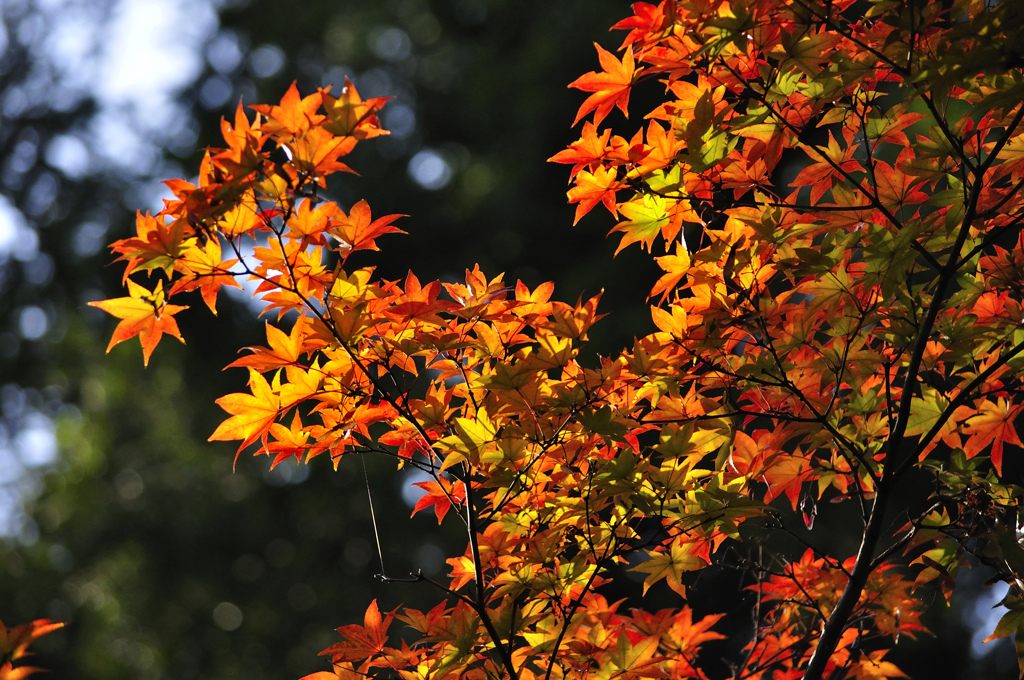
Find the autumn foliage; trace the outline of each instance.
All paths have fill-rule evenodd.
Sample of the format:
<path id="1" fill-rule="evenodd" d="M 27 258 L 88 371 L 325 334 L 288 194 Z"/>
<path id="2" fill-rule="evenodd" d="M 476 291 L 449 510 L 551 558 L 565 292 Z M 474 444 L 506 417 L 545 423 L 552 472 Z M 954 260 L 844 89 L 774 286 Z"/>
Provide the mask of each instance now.
<path id="1" fill-rule="evenodd" d="M 736 569 L 753 622 L 726 670 L 735 678 L 883 678 L 903 675 L 885 656 L 896 641 L 920 635 L 922 611 L 952 596 L 959 567 L 981 564 L 1011 586 L 994 639 L 1024 630 L 1024 558 L 1018 521 L 1024 333 L 1024 128 L 1024 76 L 1016 29 L 1024 20 L 1020 3 L 820 0 L 669 0 L 634 5 L 618 55 L 597 47 L 600 68 L 571 84 L 588 94 L 576 117 L 581 138 L 550 160 L 570 165 L 576 220 L 601 204 L 615 217 L 620 249 L 636 244 L 652 253 L 662 272 L 648 298 L 656 331 L 607 359 L 585 352 L 588 331 L 602 316 L 596 297 L 560 303 L 549 283 L 534 288 L 471 268 L 460 283 L 382 280 L 350 263 L 352 252 L 378 249 L 378 238 L 397 231 L 395 214 L 377 218 L 363 201 L 345 209 L 326 198 L 326 179 L 358 142 L 383 134 L 376 115 L 384 99 L 362 100 L 353 86 L 301 96 L 293 85 L 278 105 L 255 107 L 222 124 L 226 147 L 207 151 L 196 183 L 168 181 L 174 196 L 157 215 L 139 214 L 137 235 L 112 245 L 126 265 L 127 297 L 93 303 L 121 319 L 110 345 L 138 335 L 147 361 L 164 333 L 180 338 L 173 299 L 195 290 L 213 311 L 220 286 L 254 279 L 267 309 L 266 341 L 231 364 L 249 371 L 249 390 L 217 400 L 229 416 L 212 435 L 281 460 L 377 453 L 431 474 L 416 509 L 465 526 L 466 546 L 442 582 L 413 574 L 440 597 L 431 611 L 368 609 L 363 623 L 340 627 L 341 641 L 324 651 L 334 668 L 310 678 L 701 678 L 707 676 L 705 644 L 719 639 L 723 612 L 697 616 L 687 602 L 687 585 L 704 569 Z M 859 550 L 835 555 L 834 527 L 816 516 L 827 505 L 859 517 Z M 653 111 L 630 111 L 631 94 L 639 88 L 662 97 Z M 654 606 L 644 597 L 653 586 L 664 594 Z M 636 587 L 627 602 L 609 596 Z"/>
<path id="2" fill-rule="evenodd" d="M 36 639 L 41 636 L 63 627 L 63 623 L 55 623 L 43 618 L 27 624 L 8 628 L 0 620 L 0 680 L 20 680 L 41 671 L 41 669 L 24 665 L 24 659 L 32 654 L 27 651 L 30 644 Z"/>

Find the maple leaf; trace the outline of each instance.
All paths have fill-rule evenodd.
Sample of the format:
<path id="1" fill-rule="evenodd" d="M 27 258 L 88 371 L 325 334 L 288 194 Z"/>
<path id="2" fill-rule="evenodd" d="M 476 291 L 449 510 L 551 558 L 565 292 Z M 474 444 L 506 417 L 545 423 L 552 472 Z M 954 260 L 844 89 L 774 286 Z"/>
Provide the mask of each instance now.
<path id="1" fill-rule="evenodd" d="M 27 650 L 32 641 L 41 636 L 61 628 L 65 624 L 58 622 L 52 622 L 47 619 L 39 619 L 29 623 L 8 629 L 0 620 L 0 680 L 20 680 L 41 671 L 41 669 L 25 666 L 14 667 L 13 662 L 31 654 Z"/>
<path id="2" fill-rule="evenodd" d="M 255 196 L 248 192 L 238 202 L 223 213 L 217 220 L 217 229 L 229 238 L 248 233 L 265 225 L 264 216 L 257 203 Z"/>
<path id="3" fill-rule="evenodd" d="M 626 186 L 616 179 L 618 169 L 599 166 L 593 174 L 587 171 L 580 171 L 575 177 L 576 185 L 568 191 L 567 195 L 571 203 L 578 203 L 573 224 L 577 224 L 581 218 L 600 202 L 614 215 L 618 215 L 618 209 L 616 205 L 615 192 Z"/>
<path id="4" fill-rule="evenodd" d="M 686 247 L 681 243 L 676 244 L 675 254 L 654 258 L 665 273 L 655 284 L 648 297 L 652 298 L 661 293 L 663 303 L 671 291 L 675 289 L 678 284 L 686 274 L 690 267 L 691 259 Z"/>
<path id="5" fill-rule="evenodd" d="M 426 492 L 420 497 L 412 511 L 412 515 L 429 507 L 433 507 L 439 526 L 450 508 L 455 504 L 461 505 L 465 499 L 465 484 L 461 481 L 452 482 L 442 475 L 437 476 L 438 481 L 427 481 L 413 484 Z"/>
<path id="6" fill-rule="evenodd" d="M 329 120 L 324 126 L 327 131 L 340 136 L 351 136 L 357 139 L 366 139 L 390 133 L 380 127 L 377 113 L 391 97 L 376 97 L 363 101 L 355 87 L 346 76 L 341 96 L 336 98 L 329 94 L 329 88 L 321 90 L 325 109 Z"/>
<path id="7" fill-rule="evenodd" d="M 452 425 L 454 434 L 439 441 L 438 443 L 448 450 L 442 466 L 443 470 L 466 460 L 473 464 L 477 464 L 483 451 L 495 436 L 495 426 L 485 412 L 479 412 L 475 419 L 463 418 L 457 418 Z"/>
<path id="8" fill-rule="evenodd" d="M 320 652 L 320 655 L 331 656 L 333 663 L 353 661 L 357 663 L 384 651 L 388 638 L 387 631 L 394 617 L 393 613 L 389 613 L 386 617 L 382 617 L 375 598 L 365 612 L 363 625 L 354 624 L 338 627 L 337 631 L 346 641 L 337 643 Z"/>
<path id="9" fill-rule="evenodd" d="M 196 222 L 201 223 L 209 217 L 218 215 L 224 208 L 212 199 L 211 192 L 205 187 L 199 187 L 182 179 L 175 179 L 162 182 L 174 193 L 177 200 L 164 199 L 165 207 L 162 214 L 188 218 L 189 222 Z"/>
<path id="10" fill-rule="evenodd" d="M 606 129 L 598 137 L 596 125 L 588 120 L 584 125 L 580 139 L 570 144 L 568 148 L 549 158 L 547 162 L 566 163 L 574 164 L 570 174 L 571 179 L 585 166 L 589 166 L 591 171 L 595 170 L 600 161 L 606 157 L 609 151 L 608 144 L 611 134 L 611 129 Z"/>
<path id="11" fill-rule="evenodd" d="M 647 551 L 648 559 L 630 568 L 630 571 L 637 571 L 650 574 L 644 581 L 643 591 L 645 595 L 650 586 L 665 578 L 669 587 L 685 599 L 685 587 L 681 581 L 681 577 L 684 572 L 702 568 L 706 563 L 701 557 L 693 552 L 696 545 L 677 537 L 671 544 L 667 553 L 663 550 Z"/>
<path id="12" fill-rule="evenodd" d="M 113 251 L 122 254 L 116 259 L 129 261 L 122 279 L 127 280 L 128 276 L 138 269 L 147 270 L 159 268 L 169 275 L 174 266 L 188 248 L 195 242 L 195 238 L 187 238 L 193 231 L 183 219 L 177 219 L 166 224 L 162 218 L 152 217 L 148 212 L 144 214 L 139 211 L 136 220 L 137 237 L 117 241 L 110 247 Z"/>
<path id="13" fill-rule="evenodd" d="M 324 128 L 316 127 L 305 131 L 294 138 L 284 142 L 284 146 L 290 150 L 291 166 L 301 173 L 317 182 L 321 186 L 326 186 L 325 177 L 337 171 L 356 173 L 348 166 L 337 159 L 350 153 L 355 146 L 356 140 L 352 137 L 338 137 Z"/>
<path id="14" fill-rule="evenodd" d="M 686 149 L 686 141 L 677 138 L 671 131 L 667 129 L 652 119 L 647 128 L 646 137 L 646 144 L 631 144 L 630 155 L 630 161 L 637 164 L 634 173 L 648 176 L 647 182 L 653 188 L 671 188 L 679 182 L 679 177 L 678 169 L 663 170 L 658 176 L 653 173 L 673 164 L 680 153 Z"/>
<path id="15" fill-rule="evenodd" d="M 929 196 L 920 189 L 925 179 L 903 173 L 898 166 L 907 162 L 909 156 L 904 152 L 897 160 L 897 167 L 895 168 L 882 161 L 876 161 L 874 169 L 875 173 L 874 182 L 879 202 L 889 210 L 898 210 L 906 205 L 918 205 L 928 200 Z"/>
<path id="16" fill-rule="evenodd" d="M 790 184 L 796 187 L 812 185 L 811 196 L 812 204 L 818 202 L 823 194 L 830 188 L 829 181 L 842 182 L 846 181 L 843 173 L 853 173 L 864 170 L 861 165 L 854 157 L 859 145 L 851 143 L 844 146 L 840 145 L 833 134 L 829 130 L 829 140 L 823 155 L 818 148 L 807 147 L 805 151 L 815 162 L 802 169 Z"/>
<path id="17" fill-rule="evenodd" d="M 163 282 L 158 282 L 156 287 L 152 292 L 131 280 L 126 280 L 130 296 L 108 300 L 91 302 L 87 304 L 101 309 L 121 320 L 116 328 L 106 349 L 108 354 L 114 346 L 138 335 L 143 349 L 144 365 L 148 365 L 148 360 L 165 332 L 185 343 L 184 339 L 181 335 L 173 315 L 187 308 L 187 306 L 167 304 L 164 297 Z"/>
<path id="18" fill-rule="evenodd" d="M 622 20 L 612 26 L 612 30 L 630 30 L 619 49 L 621 49 L 638 42 L 655 41 L 670 24 L 675 5 L 668 0 L 664 0 L 656 6 L 645 2 L 634 2 L 631 7 L 635 15 Z"/>
<path id="19" fill-rule="evenodd" d="M 371 210 L 365 200 L 359 200 L 352 208 L 347 216 L 339 210 L 331 222 L 331 226 L 326 232 L 341 242 L 341 249 L 346 257 L 349 252 L 361 250 L 379 250 L 375 242 L 376 238 L 389 233 L 406 233 L 400 229 L 390 225 L 396 220 L 405 216 L 398 214 L 387 215 L 371 221 Z"/>
<path id="20" fill-rule="evenodd" d="M 210 441 L 221 441 L 242 440 L 239 451 L 260 438 L 276 420 L 280 414 L 280 397 L 262 375 L 253 368 L 249 368 L 249 386 L 252 394 L 236 393 L 227 395 L 216 400 L 217 404 L 232 416 L 220 424 L 209 438 Z"/>
<path id="21" fill-rule="evenodd" d="M 820 63 L 828 58 L 829 52 L 843 39 L 837 33 L 821 29 L 816 35 L 801 35 L 796 39 L 791 39 L 787 35 L 772 56 L 780 56 L 784 65 L 790 60 L 794 61 L 800 70 L 812 77 L 821 71 Z"/>
<path id="22" fill-rule="evenodd" d="M 631 243 L 640 242 L 649 252 L 658 236 L 664 235 L 667 241 L 676 235 L 681 227 L 679 220 L 674 218 L 666 199 L 652 195 L 644 194 L 618 206 L 618 209 L 626 219 L 615 226 L 612 232 L 624 232 L 616 251 L 616 255 Z"/>
<path id="23" fill-rule="evenodd" d="M 639 74 L 635 71 L 632 47 L 628 46 L 621 62 L 612 54 L 594 42 L 603 72 L 591 72 L 575 80 L 568 86 L 592 93 L 582 104 L 573 123 L 575 125 L 590 112 L 595 111 L 593 124 L 598 126 L 615 105 L 628 117 L 628 106 L 630 90 Z"/>
<path id="24" fill-rule="evenodd" d="M 585 302 L 578 300 L 575 307 L 559 302 L 553 303 L 551 318 L 544 326 L 558 336 L 579 341 L 585 341 L 590 327 L 605 315 L 596 312 L 601 297 L 600 293 Z"/>
<path id="25" fill-rule="evenodd" d="M 423 287 L 411 270 L 406 277 L 404 295 L 396 297 L 393 304 L 389 306 L 387 312 L 403 320 L 418 320 L 443 326 L 444 321 L 440 313 L 453 310 L 456 305 L 450 302 L 438 299 L 442 287 L 440 282 L 434 281 Z"/>
<path id="26" fill-rule="evenodd" d="M 217 295 L 222 284 L 237 288 L 242 288 L 230 270 L 237 260 L 223 260 L 220 241 L 211 237 L 203 248 L 194 246 L 184 253 L 179 262 L 180 266 L 188 271 L 191 275 L 178 279 L 168 293 L 168 298 L 181 291 L 200 290 L 204 302 L 213 314 L 217 314 L 216 305 Z"/>
<path id="27" fill-rule="evenodd" d="M 651 311 L 652 319 L 657 328 L 670 336 L 681 338 L 687 336 L 690 325 L 687 310 L 683 305 L 677 302 L 671 305 L 668 311 L 656 306 L 651 306 Z M 695 323 L 699 323 L 698 319 Z"/>
<path id="28" fill-rule="evenodd" d="M 442 631 L 448 617 L 453 611 L 442 601 L 426 613 L 410 608 L 405 608 L 402 615 L 396 616 L 413 628 L 427 636 L 435 637 Z"/>
<path id="29" fill-rule="evenodd" d="M 997 474 L 1002 475 L 1003 444 L 1007 443 L 1019 447 L 1024 447 L 1016 431 L 1015 423 L 1024 409 L 1024 404 L 1013 405 L 1004 398 L 1000 398 L 996 403 L 987 400 L 981 403 L 976 412 L 962 425 L 962 432 L 968 436 L 963 448 L 969 457 L 973 457 L 991 444 L 991 460 Z"/>
<path id="30" fill-rule="evenodd" d="M 472 557 L 466 556 L 449 558 L 445 561 L 451 568 L 449 575 L 451 579 L 451 586 L 452 590 L 456 591 L 475 580 L 476 576 L 476 571 Z"/>
<path id="31" fill-rule="evenodd" d="M 263 451 L 268 455 L 274 456 L 269 469 L 273 470 L 279 463 L 292 458 L 301 461 L 303 453 L 309 449 L 308 439 L 311 433 L 303 428 L 298 412 L 295 412 L 291 425 L 287 427 L 277 422 L 273 423 L 267 432 L 274 439 L 265 444 Z"/>
<path id="32" fill-rule="evenodd" d="M 251 126 L 244 112 L 241 102 L 237 106 L 233 127 L 225 118 L 221 118 L 221 131 L 228 148 L 214 155 L 212 161 L 229 173 L 239 178 L 247 176 L 258 168 L 262 162 L 259 150 L 262 135 L 260 129 L 260 118 L 258 114 L 255 121 Z"/>
<path id="33" fill-rule="evenodd" d="M 278 105 L 255 105 L 250 108 L 267 117 L 260 130 L 267 134 L 277 134 L 286 133 L 290 136 L 299 136 L 314 127 L 321 124 L 325 119 L 324 115 L 316 113 L 322 102 L 322 95 L 320 91 L 304 98 L 300 96 L 294 80 Z"/>
<path id="34" fill-rule="evenodd" d="M 539 285 L 531 292 L 522 281 L 518 281 L 515 290 L 515 298 L 520 303 L 513 312 L 518 316 L 530 319 L 545 316 L 551 313 L 552 307 L 549 301 L 554 289 L 554 283 L 546 282 Z"/>
<path id="35" fill-rule="evenodd" d="M 867 138 L 884 142 L 888 142 L 905 148 L 909 147 L 910 143 L 904 130 L 911 125 L 926 118 L 925 114 L 906 112 L 906 104 L 902 104 L 883 113 L 873 109 L 865 124 L 865 134 Z"/>
<path id="36" fill-rule="evenodd" d="M 617 637 L 615 651 L 610 656 L 610 660 L 614 668 L 618 669 L 620 677 L 626 678 L 639 677 L 651 677 L 660 678 L 665 676 L 659 665 L 663 657 L 656 656 L 659 643 L 659 637 L 647 637 L 632 641 L 628 633 L 622 630 Z"/>
<path id="37" fill-rule="evenodd" d="M 233 362 L 226 367 L 250 367 L 262 373 L 273 369 L 296 364 L 301 355 L 325 345 L 323 340 L 312 338 L 313 333 L 308 317 L 299 317 L 292 326 L 290 332 L 286 333 L 270 323 L 266 324 L 268 347 L 246 347 L 252 353 Z"/>
<path id="38" fill-rule="evenodd" d="M 288 229 L 283 236 L 290 239 L 300 239 L 304 242 L 323 245 L 325 241 L 321 235 L 332 225 L 331 219 L 339 213 L 337 205 L 329 201 L 317 207 L 313 200 L 304 200 L 299 204 L 297 209 L 287 222 Z"/>

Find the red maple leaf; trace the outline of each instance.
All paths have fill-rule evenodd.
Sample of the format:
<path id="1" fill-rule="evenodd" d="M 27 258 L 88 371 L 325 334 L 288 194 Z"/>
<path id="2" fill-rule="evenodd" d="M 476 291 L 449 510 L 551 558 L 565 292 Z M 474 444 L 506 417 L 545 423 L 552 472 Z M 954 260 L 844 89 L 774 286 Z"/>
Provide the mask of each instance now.
<path id="1" fill-rule="evenodd" d="M 320 655 L 331 655 L 333 663 L 352 661 L 362 661 L 383 651 L 388 639 L 387 631 L 394 617 L 392 613 L 382 618 L 375 599 L 368 608 L 364 616 L 364 625 L 354 624 L 342 626 L 336 629 L 345 641 L 337 643 L 320 652 Z"/>
<path id="2" fill-rule="evenodd" d="M 433 506 L 439 525 L 454 502 L 461 505 L 465 498 L 465 484 L 459 480 L 453 483 L 442 476 L 438 476 L 438 481 L 428 481 L 413 484 L 426 492 L 418 501 L 411 515 L 413 515 L 422 510 Z"/>

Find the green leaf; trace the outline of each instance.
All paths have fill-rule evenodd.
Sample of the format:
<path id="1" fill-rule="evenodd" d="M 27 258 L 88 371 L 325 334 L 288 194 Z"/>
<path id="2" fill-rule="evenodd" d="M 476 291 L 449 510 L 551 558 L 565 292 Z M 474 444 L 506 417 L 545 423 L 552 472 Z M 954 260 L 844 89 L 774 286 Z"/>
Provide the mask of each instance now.
<path id="1" fill-rule="evenodd" d="M 610 406 L 604 406 L 599 409 L 583 411 L 578 417 L 581 424 L 590 432 L 600 436 L 606 440 L 625 442 L 624 436 L 628 430 L 627 426 L 615 418 L 614 412 Z"/>
<path id="2" fill-rule="evenodd" d="M 614 227 L 613 231 L 624 232 L 615 254 L 634 242 L 642 242 L 649 252 L 664 226 L 668 224 L 670 218 L 667 208 L 667 200 L 652 194 L 645 194 L 634 198 L 627 203 L 620 205 L 619 210 L 626 219 Z"/>
<path id="3" fill-rule="evenodd" d="M 1005 637 L 1015 633 L 1024 633 L 1024 601 L 1017 597 L 1011 596 L 1006 599 L 1003 604 L 1009 609 L 1000 619 L 996 626 L 995 630 L 982 642 L 987 642 Z"/>
<path id="4" fill-rule="evenodd" d="M 922 384 L 920 398 L 914 400 L 913 406 L 909 416 L 907 428 L 905 432 L 905 436 L 917 436 L 926 433 L 938 419 L 948 406 L 948 400 L 935 389 Z"/>
<path id="5" fill-rule="evenodd" d="M 675 539 L 667 553 L 663 548 L 656 551 L 645 551 L 649 559 L 628 569 L 632 571 L 641 572 L 649 574 L 644 583 L 643 593 L 645 596 L 650 586 L 663 579 L 667 579 L 667 583 L 670 588 L 681 596 L 685 598 L 685 587 L 681 581 L 681 575 L 685 572 L 699 569 L 707 565 L 704 560 L 691 552 L 694 544 Z"/>
<path id="6" fill-rule="evenodd" d="M 483 448 L 495 439 L 495 428 L 484 412 L 479 412 L 476 419 L 462 418 L 456 418 L 453 425 L 454 435 L 442 439 L 437 443 L 448 452 L 445 457 L 442 469 L 446 469 L 463 461 L 468 461 L 474 464 L 479 462 Z"/>

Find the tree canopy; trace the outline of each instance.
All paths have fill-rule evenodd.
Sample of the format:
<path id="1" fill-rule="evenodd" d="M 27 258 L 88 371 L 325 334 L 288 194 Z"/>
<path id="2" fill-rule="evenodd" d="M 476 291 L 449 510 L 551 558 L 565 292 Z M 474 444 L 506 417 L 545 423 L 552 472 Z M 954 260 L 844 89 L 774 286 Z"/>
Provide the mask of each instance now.
<path id="1" fill-rule="evenodd" d="M 586 96 L 573 125 L 580 138 L 550 159 L 569 166 L 577 222 L 600 203 L 616 218 L 617 261 L 638 263 L 614 296 L 566 293 L 522 265 L 505 277 L 488 260 L 455 278 L 452 261 L 489 223 L 474 223 L 456 239 L 434 230 L 428 251 L 401 196 L 426 189 L 468 215 L 535 235 L 525 255 L 570 263 L 548 227 L 552 218 L 497 169 L 517 148 L 499 145 L 488 163 L 472 148 L 427 144 L 389 111 L 382 78 L 309 77 L 320 54 L 296 55 L 298 81 L 277 104 L 237 109 L 220 127 L 225 147 L 206 151 L 197 178 L 169 182 L 173 195 L 156 215 L 140 212 L 135 236 L 117 241 L 128 296 L 95 303 L 120 319 L 109 348 L 136 335 L 157 370 L 142 376 L 112 353 L 120 374 L 89 375 L 80 395 L 96 422 L 61 435 L 84 452 L 41 505 L 40 544 L 5 555 L 6 571 L 35 579 L 37 564 L 72 573 L 51 609 L 81 616 L 65 628 L 83 647 L 81 670 L 102 677 L 110 651 L 135 671 L 193 673 L 219 653 L 218 674 L 255 676 L 286 651 L 272 640 L 283 594 L 306 630 L 378 560 L 385 583 L 375 587 L 362 623 L 342 625 L 326 677 L 404 676 L 891 677 L 927 666 L 970 668 L 948 610 L 977 575 L 1009 586 L 992 639 L 1007 637 L 1019 628 L 1020 380 L 1020 55 L 1015 39 L 1021 9 L 978 2 L 676 2 L 637 5 L 618 25 L 621 46 L 596 47 L 599 67 L 572 82 Z M 453 45 L 471 45 L 493 5 L 463 1 L 451 15 L 418 2 L 384 7 L 406 30 L 381 25 L 369 42 L 381 60 L 404 65 L 430 37 L 428 15 L 463 26 Z M 217 417 L 199 401 L 218 399 L 229 418 L 202 433 L 270 456 L 281 478 L 307 479 L 293 459 L 333 464 L 342 474 L 316 469 L 301 493 L 255 491 L 243 457 L 232 477 L 185 437 Z M 401 534 L 365 501 L 389 460 L 421 474 L 414 513 L 435 517 L 444 535 Z M 266 346 L 254 345 L 252 325 L 217 292 L 238 280 L 257 284 L 267 309 Z M 294 33 L 325 32 L 324 52 L 352 59 L 351 25 L 319 26 L 312 11 Z M 436 51 L 432 69 L 414 70 L 464 124 L 472 101 L 453 103 Z M 68 375 L 99 361 L 87 331 L 63 344 Z M 223 58 L 212 59 L 199 101 L 215 106 L 217 87 L 235 77 Z M 415 162 L 462 175 L 455 194 L 414 171 Z M 223 498 L 218 539 L 203 508 L 176 499 Z M 246 370 L 249 388 L 239 390 L 210 370 L 227 362 Z M 260 4 L 225 12 L 258 36 Z M 196 556 L 233 574 L 231 587 L 199 575 Z M 541 42 L 500 44 L 501 55 L 545 54 Z M 222 335 L 184 306 L 220 308 Z M 384 167 L 404 156 L 410 172 L 398 192 Z M 83 570 L 72 565 L 99 538 L 111 547 Z M 190 633 L 197 616 L 213 616 L 200 654 Z M 171 630 L 181 649 L 167 652 L 146 631 Z M 237 606 L 256 582 L 272 604 Z M 185 347 L 153 349 L 166 334 L 189 339 Z M 491 256 L 508 258 L 511 239 L 492 239 Z M 13 650 L 47 624 L 12 632 Z M 39 612 L 23 588 L 14 608 Z M 71 505 L 90 502 L 99 512 L 87 519 Z M 158 455 L 146 464 L 137 457 L 140 444 Z M 338 183 L 349 165 L 367 174 Z M 571 28 L 552 18 L 548 37 Z M 624 277 L 600 270 L 610 287 Z"/>
<path id="2" fill-rule="evenodd" d="M 550 283 L 531 287 L 473 267 L 458 282 L 381 279 L 359 259 L 401 223 L 359 201 L 342 208 L 328 193 L 327 176 L 352 170 L 343 159 L 360 143 L 386 134 L 377 116 L 387 100 L 363 97 L 351 83 L 302 95 L 293 83 L 280 101 L 222 123 L 225 147 L 206 151 L 197 181 L 172 180 L 163 211 L 138 216 L 136 237 L 116 241 L 129 296 L 92 303 L 121 319 L 109 347 L 139 335 L 146 362 L 165 333 L 181 339 L 171 298 L 193 291 L 215 312 L 217 291 L 241 278 L 256 282 L 267 315 L 266 342 L 231 364 L 249 371 L 248 389 L 217 400 L 229 416 L 211 435 L 283 461 L 379 454 L 430 475 L 416 509 L 462 524 L 466 546 L 445 577 L 381 575 L 385 581 L 422 583 L 438 590 L 437 606 L 381 613 L 377 601 L 326 650 L 334 670 L 308 677 L 612 677 L 701 677 L 720 674 L 701 652 L 732 605 L 701 615 L 689 600 L 694 580 L 706 571 L 734 571 L 753 626 L 727 663 L 731 677 L 896 677 L 903 673 L 886 655 L 901 638 L 920 635 L 925 611 L 952 596 L 959 567 L 983 565 L 1011 587 L 992 640 L 1020 629 L 1022 547 L 1018 541 L 1020 486 L 1013 483 L 1022 367 L 1020 161 L 1022 76 L 1013 41 L 1021 10 L 1004 3 L 873 3 L 764 0 L 741 3 L 668 1 L 635 6 L 619 56 L 597 46 L 600 67 L 571 83 L 590 94 L 578 111 L 583 136 L 550 160 L 570 164 L 577 221 L 600 203 L 618 218 L 619 248 L 665 246 L 648 299 L 655 330 L 614 356 L 584 355 L 601 296 L 557 303 Z M 645 86 L 661 93 L 644 126 L 628 138 L 600 125 Z M 388 636 L 395 617 L 419 633 L 411 641 Z M 835 535 L 852 520 L 859 546 L 852 549 Z M 668 589 L 661 609 L 645 598 L 652 587 Z M 647 574 L 633 594 L 625 570 Z"/>

